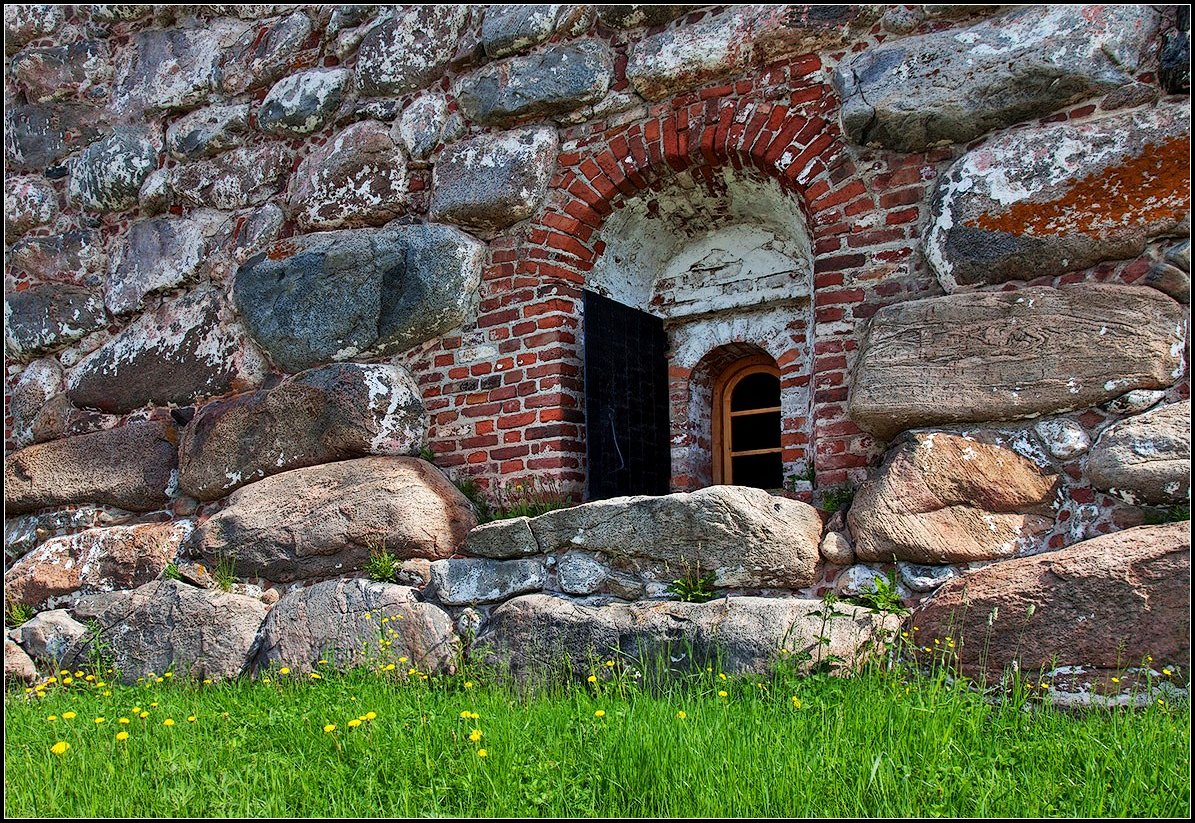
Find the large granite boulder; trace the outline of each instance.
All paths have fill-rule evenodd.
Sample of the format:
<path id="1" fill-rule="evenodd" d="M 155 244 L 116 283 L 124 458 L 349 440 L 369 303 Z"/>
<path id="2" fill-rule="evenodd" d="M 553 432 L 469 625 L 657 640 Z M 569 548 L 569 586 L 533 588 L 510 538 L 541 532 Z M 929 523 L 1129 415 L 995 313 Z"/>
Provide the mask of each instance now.
<path id="1" fill-rule="evenodd" d="M 72 649 L 86 637 L 87 627 L 73 619 L 66 609 L 54 609 L 40 612 L 28 621 L 9 632 L 9 636 L 32 658 L 50 664 L 56 670 Z"/>
<path id="2" fill-rule="evenodd" d="M 67 194 L 71 202 L 86 211 L 103 213 L 121 211 L 136 205 L 142 181 L 158 166 L 157 151 L 143 135 L 131 131 L 121 130 L 92 144 L 73 160 Z"/>
<path id="3" fill-rule="evenodd" d="M 531 216 L 543 198 L 554 169 L 559 146 L 555 130 L 547 127 L 533 127 L 506 132 L 482 135 L 454 143 L 444 148 L 434 167 L 432 200 L 430 210 L 432 218 L 487 232 L 504 228 Z"/>
<path id="4" fill-rule="evenodd" d="M 479 284 L 485 246 L 457 229 L 429 223 L 389 227 L 383 231 L 350 231 L 322 233 L 277 242 L 266 254 L 249 261 L 237 274 L 233 292 L 237 309 L 252 333 L 279 366 L 290 373 L 367 352 L 393 355 L 446 332 L 464 322 Z"/>
<path id="5" fill-rule="evenodd" d="M 213 500 L 259 478 L 307 466 L 374 454 L 402 455 L 416 453 L 426 441 L 428 419 L 414 381 L 405 369 L 385 364 L 337 364 L 304 372 L 268 389 L 206 404 L 183 430 L 180 446 L 180 489 L 199 500 Z"/>
<path id="6" fill-rule="evenodd" d="M 852 669 L 875 653 L 896 632 L 897 619 L 841 603 L 830 607 L 817 600 L 731 597 L 706 603 L 666 602 L 615 603 L 601 606 L 583 605 L 569 599 L 532 593 L 509 601 L 494 610 L 472 647 L 472 654 L 522 679 L 546 678 L 563 665 L 575 677 L 594 672 L 603 660 L 659 662 L 670 670 L 699 671 L 716 664 L 726 671 L 764 673 L 781 658 L 800 660 L 804 651 L 811 656 L 801 667 L 807 670 L 835 655 L 841 669 Z M 839 614 L 823 621 L 822 609 L 832 608 Z M 823 646 L 818 637 L 828 637 L 829 643 Z"/>
<path id="7" fill-rule="evenodd" d="M 383 224 L 404 213 L 408 204 L 406 159 L 386 126 L 374 121 L 366 121 L 349 126 L 305 158 L 296 172 L 289 200 L 299 226 L 307 230 Z"/>
<path id="8" fill-rule="evenodd" d="M 219 89 L 229 96 L 266 87 L 289 71 L 304 64 L 300 52 L 312 33 L 312 25 L 308 16 L 299 9 L 286 16 L 262 22 L 247 28 L 233 44 L 221 52 L 219 64 L 215 75 Z"/>
<path id="9" fill-rule="evenodd" d="M 508 560 L 463 558 L 438 560 L 430 564 L 429 594 L 441 603 L 448 605 L 469 605 L 500 602 L 514 596 L 543 589 L 547 581 L 547 570 L 543 560 L 536 558 Z"/>
<path id="10" fill-rule="evenodd" d="M 5 155 L 9 168 L 18 171 L 41 171 L 53 166 L 60 160 L 76 150 L 86 146 L 105 131 L 106 117 L 102 109 L 90 104 L 56 103 L 6 106 L 4 135 Z"/>
<path id="11" fill-rule="evenodd" d="M 18 682 L 32 684 L 38 679 L 38 673 L 35 665 L 28 654 L 17 644 L 6 636 L 4 643 L 4 682 Z"/>
<path id="12" fill-rule="evenodd" d="M 186 405 L 197 399 L 245 389 L 261 381 L 265 374 L 265 365 L 259 352 L 248 340 L 240 323 L 225 316 L 226 306 L 214 287 L 203 286 L 142 316 L 79 363 L 68 375 L 67 394 L 76 405 L 114 413 L 129 412 L 151 403 L 157 405 Z"/>
<path id="13" fill-rule="evenodd" d="M 234 560 L 238 577 L 262 577 L 277 583 L 343 575 L 360 569 L 374 552 L 385 550 L 399 559 L 446 557 L 454 553 L 476 521 L 470 503 L 438 469 L 419 459 L 402 457 L 368 457 L 282 472 L 238 489 L 229 498 L 226 507 L 199 526 L 188 542 L 189 552 L 211 563 Z"/>
<path id="14" fill-rule="evenodd" d="M 1094 486 L 1120 496 L 1133 503 L 1163 504 L 1187 501 L 1190 495 L 1191 457 L 1191 403 L 1187 400 L 1161 407 L 1119 422 L 1105 430 L 1090 451 L 1087 463 L 1087 474 Z"/>
<path id="15" fill-rule="evenodd" d="M 1025 673 L 1075 666 L 1117 670 L 1139 665 L 1150 656 L 1155 670 L 1168 664 L 1190 667 L 1190 577 L 1191 523 L 1187 521 L 1160 526 L 1143 526 L 1087 540 L 1058 551 L 996 563 L 945 584 L 916 610 L 912 618 L 920 644 L 952 636 L 964 671 L 994 675 L 1015 664 Z"/>
<path id="16" fill-rule="evenodd" d="M 161 507 L 167 500 L 167 489 L 177 462 L 176 446 L 177 436 L 172 427 L 160 422 L 135 422 L 110 430 L 70 437 L 21 449 L 6 457 L 4 479 L 6 515 L 25 513 L 52 506 L 89 502 L 102 503 L 133 511 L 150 511 Z"/>
<path id="17" fill-rule="evenodd" d="M 1035 546 L 1036 540 L 1053 525 L 1052 506 L 1058 475 L 1044 473 L 1031 461 L 1008 449 L 949 432 L 910 432 L 893 448 L 874 477 L 858 491 L 847 516 L 857 559 L 867 562 L 908 561 L 919 564 L 950 564 L 1009 557 Z"/>
<path id="18" fill-rule="evenodd" d="M 131 49 L 124 55 L 117 69 L 115 103 L 117 110 L 135 116 L 143 111 L 171 111 L 203 105 L 214 88 L 219 61 L 227 49 L 243 31 L 243 25 L 227 20 L 213 20 L 200 27 L 187 28 L 143 29 L 132 36 Z"/>
<path id="19" fill-rule="evenodd" d="M 4 575 L 5 598 L 38 610 L 72 603 L 83 595 L 134 588 L 157 578 L 174 558 L 183 539 L 191 532 L 192 524 L 187 521 L 91 529 L 72 536 L 51 538 L 21 558 Z"/>
<path id="20" fill-rule="evenodd" d="M 93 286 L 101 285 L 108 260 L 99 231 L 73 230 L 62 234 L 24 237 L 16 241 L 11 248 L 8 263 L 13 277 L 27 276 L 33 282 L 54 282 Z"/>
<path id="21" fill-rule="evenodd" d="M 525 51 L 547 40 L 560 29 L 580 33 L 578 29 L 587 28 L 593 19 L 593 13 L 583 6 L 553 5 L 493 5 L 487 6 L 481 27 L 481 42 L 487 57 L 499 58 Z"/>
<path id="22" fill-rule="evenodd" d="M 34 286 L 8 295 L 4 303 L 5 326 L 5 346 L 16 357 L 23 359 L 57 350 L 107 325 L 107 317 L 102 301 L 89 289 L 72 285 L 47 284 Z"/>
<path id="23" fill-rule="evenodd" d="M 906 302 L 879 309 L 873 319 L 854 368 L 849 398 L 850 419 L 882 439 L 888 439 L 902 430 L 935 424 L 1008 420 L 1090 407 L 1134 389 L 1163 389 L 1181 378 L 1185 325 L 1182 307 L 1165 295 L 1146 287 L 1086 284 L 1080 287 L 1034 287 L 1011 291 L 958 294 Z"/>
<path id="24" fill-rule="evenodd" d="M 22 371 L 9 395 L 10 402 L 9 413 L 12 419 L 10 438 L 15 446 L 22 447 L 33 442 L 33 424 L 41 410 L 51 398 L 60 392 L 63 384 L 63 372 L 56 359 L 44 358 L 32 362 Z"/>
<path id="25" fill-rule="evenodd" d="M 81 40 L 71 44 L 25 49 L 12 60 L 11 69 L 17 85 L 30 103 L 39 103 L 71 97 L 90 92 L 94 94 L 104 89 L 112 77 L 111 55 L 107 42 L 102 40 Z"/>
<path id="26" fill-rule="evenodd" d="M 320 130 L 332 120 L 351 90 L 352 71 L 342 68 L 312 69 L 283 77 L 270 89 L 257 113 L 257 127 L 269 133 L 285 136 L 306 135 Z"/>
<path id="27" fill-rule="evenodd" d="M 249 672 L 258 631 L 266 615 L 266 607 L 258 598 L 193 587 L 173 579 L 148 583 L 134 590 L 100 594 L 81 599 L 72 610 L 76 619 L 97 621 L 99 628 L 97 639 L 110 656 L 122 682 L 129 685 L 152 673 L 159 676 L 168 671 L 192 680 L 233 678 Z M 79 646 L 75 658 L 63 662 L 67 667 L 86 660 L 88 646 Z"/>
<path id="28" fill-rule="evenodd" d="M 358 85 L 364 95 L 401 94 L 423 88 L 439 77 L 456 53 L 469 17 L 469 7 L 462 5 L 393 6 L 394 11 L 366 33 L 359 47 L 356 68 Z"/>
<path id="29" fill-rule="evenodd" d="M 283 144 L 268 143 L 260 146 L 242 146 L 206 160 L 180 165 L 171 170 L 169 182 L 172 193 L 182 205 L 194 207 L 233 210 L 262 205 L 282 192 L 292 169 L 292 156 Z"/>
<path id="30" fill-rule="evenodd" d="M 843 101 L 841 112 L 843 130 L 852 142 L 911 152 L 945 142 L 963 143 L 992 130 L 1048 114 L 1070 103 L 1100 94 L 1132 82 L 1148 58 L 1147 49 L 1158 28 L 1158 13 L 1149 6 L 1040 5 L 1023 7 L 965 28 L 899 39 L 869 48 L 841 63 L 834 73 L 834 85 Z"/>
<path id="31" fill-rule="evenodd" d="M 139 308 L 146 295 L 163 290 L 175 288 L 191 280 L 198 271 L 205 255 L 205 239 L 202 224 L 189 218 L 161 217 L 135 223 L 114 251 L 104 302 L 113 314 L 127 314 Z"/>
<path id="32" fill-rule="evenodd" d="M 170 153 L 179 159 L 191 160 L 213 156 L 221 152 L 243 145 L 249 130 L 249 103 L 210 106 L 188 114 L 172 122 L 166 131 L 166 143 Z"/>
<path id="33" fill-rule="evenodd" d="M 331 580 L 289 592 L 273 607 L 261 630 L 260 647 L 254 662 L 258 670 L 283 665 L 298 673 L 316 670 L 321 659 L 333 668 L 346 669 L 363 665 L 383 666 L 394 663 L 405 673 L 410 666 L 425 674 L 453 672 L 459 648 L 450 617 L 436 606 L 419 601 L 417 592 L 408 587 L 359 579 Z"/>
<path id="34" fill-rule="evenodd" d="M 460 79 L 457 83 L 456 95 L 462 109 L 468 117 L 484 125 L 510 125 L 569 112 L 601 100 L 606 94 L 613 80 L 613 57 L 605 44 L 595 39 L 551 46 L 535 53 L 489 64 Z"/>
<path id="35" fill-rule="evenodd" d="M 461 553 L 494 558 L 525 556 L 534 553 L 548 553 L 575 549 L 597 552 L 635 566 L 638 561 L 669 568 L 674 577 L 713 571 L 716 586 L 731 588 L 800 588 L 814 583 L 822 525 L 816 509 L 804 503 L 773 496 L 762 490 L 733 486 L 714 486 L 691 493 L 613 498 L 554 511 L 529 519 L 522 518 L 489 525 L 470 534 Z"/>
<path id="36" fill-rule="evenodd" d="M 925 252 L 945 290 L 1054 276 L 1105 261 L 1138 257 L 1152 236 L 1189 232 L 1191 185 L 1187 164 L 1190 153 L 1191 110 L 1189 100 L 1113 114 L 1080 124 L 1063 123 L 1005 132 L 967 153 L 953 165 L 935 194 Z"/>

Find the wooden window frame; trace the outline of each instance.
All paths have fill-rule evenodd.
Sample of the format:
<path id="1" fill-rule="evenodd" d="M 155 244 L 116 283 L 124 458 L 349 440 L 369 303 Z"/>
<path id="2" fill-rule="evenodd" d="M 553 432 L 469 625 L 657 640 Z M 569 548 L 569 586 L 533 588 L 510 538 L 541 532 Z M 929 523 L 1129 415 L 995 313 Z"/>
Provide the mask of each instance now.
<path id="1" fill-rule="evenodd" d="M 762 373 L 770 374 L 779 380 L 780 371 L 774 360 L 766 354 L 747 356 L 735 361 L 720 374 L 714 386 L 712 424 L 713 479 L 715 484 L 733 484 L 733 468 L 731 446 L 731 414 L 730 405 L 734 390 L 743 379 L 752 375 Z M 782 447 L 760 450 L 757 453 L 782 453 Z M 755 413 L 764 413 L 763 409 L 751 410 Z"/>

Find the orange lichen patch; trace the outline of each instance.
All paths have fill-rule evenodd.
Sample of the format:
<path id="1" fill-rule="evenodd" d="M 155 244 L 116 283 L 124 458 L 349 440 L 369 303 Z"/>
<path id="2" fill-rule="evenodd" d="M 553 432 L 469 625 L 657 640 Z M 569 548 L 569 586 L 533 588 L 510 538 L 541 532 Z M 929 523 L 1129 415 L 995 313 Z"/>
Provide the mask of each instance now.
<path id="1" fill-rule="evenodd" d="M 293 241 L 278 241 L 268 250 L 267 257 L 272 260 L 278 260 L 293 256 L 298 253 L 298 247 Z"/>
<path id="2" fill-rule="evenodd" d="M 1119 229 L 1162 221 L 1180 221 L 1190 208 L 1191 180 L 1188 170 L 1190 157 L 1190 136 L 1180 136 L 1157 145 L 1146 144 L 1139 155 L 1080 180 L 1068 188 L 1061 197 L 1045 202 L 1020 201 L 1004 211 L 984 214 L 968 224 L 982 229 L 1034 236 L 1056 236 L 1079 233 L 1095 238 L 1102 238 Z"/>

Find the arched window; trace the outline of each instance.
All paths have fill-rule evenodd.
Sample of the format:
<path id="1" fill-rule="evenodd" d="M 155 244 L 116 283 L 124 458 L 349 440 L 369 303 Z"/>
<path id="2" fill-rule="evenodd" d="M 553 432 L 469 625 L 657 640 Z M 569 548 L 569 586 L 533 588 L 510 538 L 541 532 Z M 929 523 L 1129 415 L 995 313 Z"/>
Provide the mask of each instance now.
<path id="1" fill-rule="evenodd" d="M 736 361 L 722 373 L 715 387 L 713 425 L 714 483 L 741 485 L 769 489 L 781 488 L 782 484 L 780 383 L 779 370 L 774 360 L 764 354 Z"/>

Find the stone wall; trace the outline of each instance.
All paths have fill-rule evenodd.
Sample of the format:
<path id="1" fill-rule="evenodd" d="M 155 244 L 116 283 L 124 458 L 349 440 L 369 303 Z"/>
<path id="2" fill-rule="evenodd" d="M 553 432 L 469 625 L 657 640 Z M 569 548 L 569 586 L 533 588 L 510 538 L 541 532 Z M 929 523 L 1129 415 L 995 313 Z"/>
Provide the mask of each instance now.
<path id="1" fill-rule="evenodd" d="M 1189 20 L 1178 6 L 250 6 L 13 6 L 5 11 L 6 567 L 26 552 L 151 554 L 155 562 L 29 588 L 40 606 L 146 583 L 174 557 L 214 561 L 229 541 L 265 545 L 262 556 L 239 555 L 237 576 L 268 588 L 355 572 L 380 544 L 426 560 L 452 556 L 473 517 L 440 473 L 407 460 L 429 448 L 443 473 L 484 483 L 548 476 L 579 495 L 585 479 L 584 348 L 583 288 L 663 316 L 668 333 L 674 489 L 691 492 L 710 483 L 711 385 L 735 358 L 765 352 L 780 367 L 784 472 L 805 499 L 846 484 L 859 490 L 849 518 L 831 522 L 819 569 L 791 591 L 849 590 L 885 564 L 898 563 L 911 598 L 976 565 L 1048 551 L 1140 524 L 1189 499 Z M 382 488 L 416 498 L 440 530 L 418 539 L 369 496 Z M 305 566 L 285 532 L 315 524 L 320 535 Z M 361 460 L 382 460 L 376 476 L 351 468 Z M 357 525 L 335 525 L 346 506 L 360 513 Z M 320 498 L 305 483 L 339 490 Z M 65 535 L 100 532 L 68 546 Z"/>

